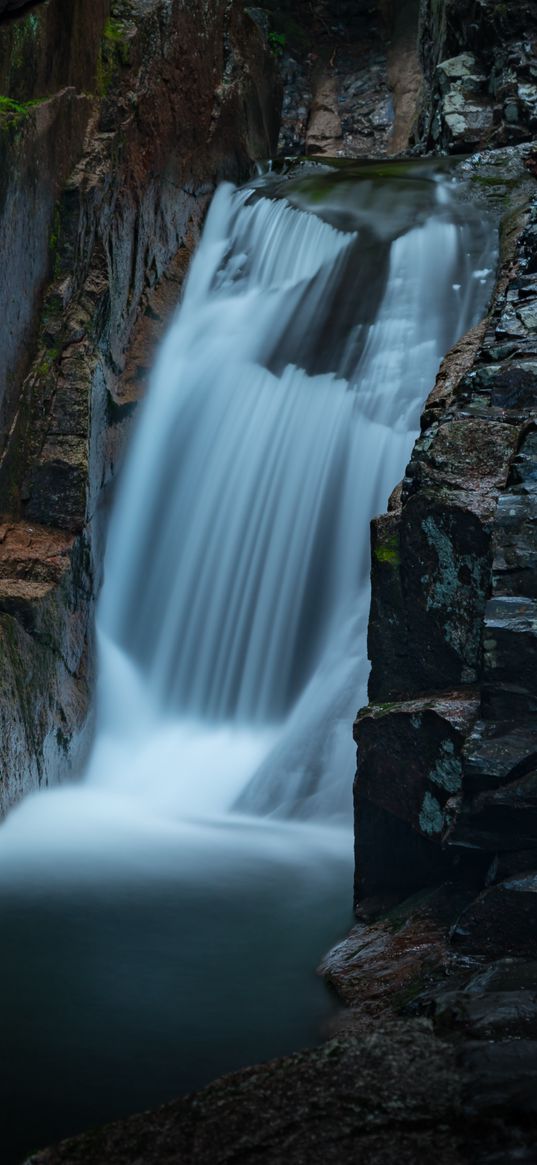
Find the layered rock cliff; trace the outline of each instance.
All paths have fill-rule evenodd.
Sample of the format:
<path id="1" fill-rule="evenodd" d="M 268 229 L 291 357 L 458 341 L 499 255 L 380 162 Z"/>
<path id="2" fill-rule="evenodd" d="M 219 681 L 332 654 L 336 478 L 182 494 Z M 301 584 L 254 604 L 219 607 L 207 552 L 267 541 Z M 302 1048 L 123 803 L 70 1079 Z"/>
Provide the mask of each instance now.
<path id="1" fill-rule="evenodd" d="M 236 179 L 248 173 L 253 158 L 271 154 L 277 129 L 279 99 L 272 61 L 258 28 L 237 2 L 186 3 L 181 0 L 83 0 L 67 7 L 59 0 L 49 0 L 0 25 L 0 294 L 4 308 L 0 325 L 2 368 L 0 374 L 0 811 L 4 811 L 20 794 L 79 765 L 88 734 L 88 710 L 93 671 L 92 614 L 100 573 L 99 514 L 104 490 L 114 473 L 133 398 L 141 392 L 150 359 L 151 335 L 178 297 L 182 275 L 215 182 L 225 176 Z"/>
<path id="2" fill-rule="evenodd" d="M 471 948 L 489 940 L 477 933 L 496 903 L 505 900 L 505 950 L 500 929 L 495 942 L 504 954 L 516 953 L 517 942 L 507 923 L 507 912 L 518 917 L 522 930 L 533 909 L 532 885 L 525 875 L 537 865 L 532 776 L 535 758 L 535 707 L 532 616 L 535 584 L 535 548 L 533 544 L 533 430 L 535 422 L 536 285 L 534 152 L 531 145 L 476 156 L 460 168 L 480 197 L 503 201 L 502 258 L 491 315 L 448 354 L 421 418 L 422 435 L 416 445 L 402 487 L 394 493 L 389 513 L 372 524 L 372 604 L 369 631 L 371 705 L 360 713 L 355 728 L 359 749 L 356 801 L 357 898 L 415 890 L 443 876 L 487 888 L 457 931 L 457 941 Z M 496 79 L 507 60 L 512 71 L 511 101 L 518 100 L 519 119 L 497 119 L 499 136 L 529 137 L 534 123 L 523 125 L 523 99 L 531 86 L 515 70 L 526 71 L 537 30 L 534 10 L 522 5 L 510 27 L 511 41 L 501 39 L 502 6 L 482 5 L 465 31 L 460 6 L 452 3 L 443 13 L 442 37 L 480 49 L 484 78 L 481 91 L 497 101 Z M 441 78 L 446 75 L 445 62 L 436 66 L 431 82 L 433 120 L 446 117 Z"/>

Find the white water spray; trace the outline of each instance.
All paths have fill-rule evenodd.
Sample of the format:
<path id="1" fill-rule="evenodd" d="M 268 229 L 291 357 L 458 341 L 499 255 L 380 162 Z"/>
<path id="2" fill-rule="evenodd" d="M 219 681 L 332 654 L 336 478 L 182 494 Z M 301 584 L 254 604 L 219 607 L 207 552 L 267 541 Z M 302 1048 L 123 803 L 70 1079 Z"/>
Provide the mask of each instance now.
<path id="1" fill-rule="evenodd" d="M 372 208 L 371 183 L 354 182 L 346 202 L 349 229 L 341 230 L 263 189 L 219 188 L 179 308 L 161 350 L 131 448 L 111 526 L 98 624 L 100 663 L 97 737 L 84 794 L 137 797 L 139 813 L 186 819 L 232 812 L 349 822 L 353 764 L 351 717 L 365 697 L 367 670 L 365 637 L 369 598 L 369 524 L 404 471 L 417 432 L 420 408 L 446 348 L 480 316 L 486 294 L 481 276 L 491 248 L 476 223 L 461 222 L 447 181 L 421 182 L 419 226 L 412 223 L 412 190 L 391 212 L 384 186 Z M 335 176 L 315 208 L 343 208 Z M 299 180 L 289 184 L 289 198 L 304 202 Z M 23 829 L 24 808 L 17 813 L 17 832 Z"/>

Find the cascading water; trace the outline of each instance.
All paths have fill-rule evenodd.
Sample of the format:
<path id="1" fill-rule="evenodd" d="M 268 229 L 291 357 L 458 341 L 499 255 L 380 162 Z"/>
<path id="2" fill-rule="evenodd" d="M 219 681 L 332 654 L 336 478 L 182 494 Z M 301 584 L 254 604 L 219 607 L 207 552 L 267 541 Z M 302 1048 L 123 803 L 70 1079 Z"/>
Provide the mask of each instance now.
<path id="1" fill-rule="evenodd" d="M 3 994 L 15 1000 L 6 1019 L 11 1109 L 27 1123 L 30 1093 L 37 1140 L 162 1099 L 226 1069 L 310 1042 L 328 1005 L 310 970 L 346 921 L 351 857 L 352 716 L 365 697 L 370 517 L 381 509 L 404 470 L 418 426 L 420 408 L 445 349 L 483 314 L 495 258 L 489 228 L 460 204 L 449 178 L 418 166 L 390 180 L 330 166 L 300 169 L 294 177 L 265 176 L 241 191 L 224 185 L 215 197 L 180 309 L 164 342 L 134 438 L 111 527 L 98 625 L 100 668 L 97 739 L 84 784 L 30 798 L 7 820 L 0 834 L 0 918 L 12 952 L 0 973 Z M 150 1066 L 149 1074 L 125 1068 L 142 1055 Z M 58 1101 L 49 1081 L 60 1074 L 63 1097 Z M 55 943 L 53 963 L 42 952 L 43 941 Z"/>

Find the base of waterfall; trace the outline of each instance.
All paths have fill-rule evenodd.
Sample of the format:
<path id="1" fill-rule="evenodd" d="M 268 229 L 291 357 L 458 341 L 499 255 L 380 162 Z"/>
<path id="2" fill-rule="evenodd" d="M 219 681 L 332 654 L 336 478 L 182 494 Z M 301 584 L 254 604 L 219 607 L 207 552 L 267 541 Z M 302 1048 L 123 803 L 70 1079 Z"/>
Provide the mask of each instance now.
<path id="1" fill-rule="evenodd" d="M 16 1163 L 34 1147 L 198 1088 L 223 1072 L 315 1043 L 336 1006 L 314 970 L 327 946 L 343 934 L 351 918 L 351 838 L 348 830 L 227 815 L 185 820 L 157 811 L 147 814 L 133 796 L 86 787 L 30 799 L 9 820 L 0 865 L 0 920 L 4 953 L 0 970 L 0 992 L 11 1003 L 2 1016 L 3 1161 Z"/>

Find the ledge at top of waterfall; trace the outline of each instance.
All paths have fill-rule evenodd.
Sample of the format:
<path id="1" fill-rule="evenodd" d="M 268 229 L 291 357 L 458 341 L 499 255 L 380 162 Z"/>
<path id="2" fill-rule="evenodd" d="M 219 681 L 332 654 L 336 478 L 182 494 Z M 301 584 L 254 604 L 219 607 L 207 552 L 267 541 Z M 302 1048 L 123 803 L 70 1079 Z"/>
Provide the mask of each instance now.
<path id="1" fill-rule="evenodd" d="M 364 627 L 368 603 L 369 523 L 403 473 L 418 426 L 420 408 L 445 351 L 483 312 L 493 260 L 488 229 L 465 207 L 462 215 L 451 179 L 433 171 L 426 177 L 421 168 L 397 180 L 327 168 L 285 180 L 273 174 L 239 190 L 224 184 L 215 196 L 180 308 L 163 345 L 133 443 L 111 529 L 99 623 L 101 639 L 126 655 L 142 677 L 142 688 L 108 683 L 104 664 L 102 706 L 108 730 L 135 731 L 150 704 L 155 715 L 256 729 L 298 715 L 302 772 L 313 742 L 319 766 L 319 733 L 326 735 L 329 709 L 338 723 L 357 707 L 367 674 Z"/>

